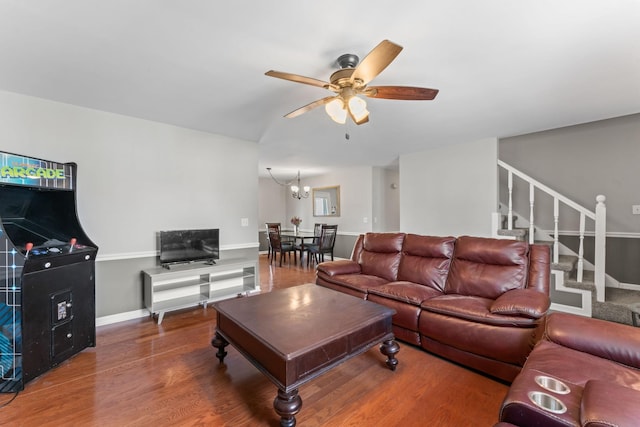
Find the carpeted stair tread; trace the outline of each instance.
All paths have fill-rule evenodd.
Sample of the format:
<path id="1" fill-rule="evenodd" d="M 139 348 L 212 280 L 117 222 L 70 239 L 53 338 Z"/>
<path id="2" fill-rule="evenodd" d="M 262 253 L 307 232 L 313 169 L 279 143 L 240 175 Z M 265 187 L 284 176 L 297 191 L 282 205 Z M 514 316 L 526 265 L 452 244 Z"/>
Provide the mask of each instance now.
<path id="1" fill-rule="evenodd" d="M 555 270 L 565 271 L 566 272 L 570 272 L 574 270 L 578 260 L 577 256 L 565 255 L 559 255 L 559 263 L 552 263 L 551 268 Z"/>
<path id="2" fill-rule="evenodd" d="M 617 288 L 607 287 L 605 290 L 605 301 L 622 305 L 628 306 L 634 304 L 640 303 L 640 293 L 639 291 Z"/>
<path id="3" fill-rule="evenodd" d="M 633 325 L 632 318 L 632 313 L 630 306 L 640 303 L 640 292 L 632 290 L 608 287 L 605 290 L 605 302 L 600 302 L 594 301 L 592 308 L 592 317 L 600 319 L 629 325 Z"/>
<path id="4" fill-rule="evenodd" d="M 505 229 L 501 229 L 497 231 L 498 235 L 505 236 L 507 236 L 519 238 L 523 238 L 528 235 L 528 229 L 516 228 L 515 228 L 511 230 Z"/>

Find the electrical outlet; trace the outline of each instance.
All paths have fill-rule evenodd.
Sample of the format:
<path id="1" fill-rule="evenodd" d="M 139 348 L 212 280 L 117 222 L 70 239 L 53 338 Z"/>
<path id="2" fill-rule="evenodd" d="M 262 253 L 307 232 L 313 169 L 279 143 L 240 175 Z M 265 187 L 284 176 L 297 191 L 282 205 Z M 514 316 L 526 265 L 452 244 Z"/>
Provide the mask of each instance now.
<path id="1" fill-rule="evenodd" d="M 640 215 L 640 205 L 632 205 L 632 214 L 636 215 Z"/>
<path id="2" fill-rule="evenodd" d="M 243 227 L 247 227 L 249 224 L 249 219 L 247 218 L 241 218 L 241 226 Z"/>
<path id="3" fill-rule="evenodd" d="M 364 224 L 368 223 L 369 219 L 368 221 L 368 217 L 363 217 L 363 223 L 366 223 Z"/>

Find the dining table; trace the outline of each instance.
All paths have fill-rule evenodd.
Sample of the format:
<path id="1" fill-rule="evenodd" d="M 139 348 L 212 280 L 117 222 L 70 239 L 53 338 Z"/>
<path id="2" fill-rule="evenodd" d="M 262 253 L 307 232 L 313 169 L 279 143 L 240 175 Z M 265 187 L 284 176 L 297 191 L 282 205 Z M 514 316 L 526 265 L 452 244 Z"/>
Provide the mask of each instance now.
<path id="1" fill-rule="evenodd" d="M 312 243 L 314 238 L 318 237 L 312 232 L 306 231 L 282 230 L 281 231 L 281 236 L 283 241 L 288 240 L 293 242 L 294 246 L 299 242 L 301 250 L 300 253 L 300 265 L 303 265 L 302 258 L 304 252 L 305 252 L 304 248 L 305 242 Z"/>

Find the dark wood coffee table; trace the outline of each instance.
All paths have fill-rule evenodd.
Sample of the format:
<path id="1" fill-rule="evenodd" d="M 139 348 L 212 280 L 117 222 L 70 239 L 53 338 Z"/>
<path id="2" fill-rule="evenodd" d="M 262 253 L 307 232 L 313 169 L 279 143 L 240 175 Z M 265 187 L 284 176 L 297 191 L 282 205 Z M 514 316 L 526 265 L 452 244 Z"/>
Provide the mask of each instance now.
<path id="1" fill-rule="evenodd" d="M 221 364 L 227 354 L 225 347 L 230 343 L 279 388 L 274 403 L 275 412 L 281 417 L 280 425 L 290 427 L 296 424 L 295 415 L 301 410 L 302 400 L 298 393 L 299 386 L 313 379 L 332 368 L 382 342 L 380 350 L 387 357 L 386 364 L 391 370 L 395 370 L 398 362 L 395 356 L 400 347 L 394 340 L 391 320 L 395 310 L 314 284 L 306 284 L 248 297 L 222 301 L 212 304 L 217 311 L 216 335 L 211 344 L 218 349 L 216 354 Z"/>

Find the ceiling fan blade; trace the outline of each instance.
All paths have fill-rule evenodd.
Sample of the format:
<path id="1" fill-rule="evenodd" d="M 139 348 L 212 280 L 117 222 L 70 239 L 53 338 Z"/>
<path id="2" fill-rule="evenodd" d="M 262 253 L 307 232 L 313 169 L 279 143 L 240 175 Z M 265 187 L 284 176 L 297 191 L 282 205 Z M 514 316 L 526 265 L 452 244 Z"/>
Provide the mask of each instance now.
<path id="1" fill-rule="evenodd" d="M 328 88 L 332 85 L 327 82 L 312 78 L 289 73 L 271 70 L 267 72 L 266 71 L 265 75 L 282 79 L 291 81 L 310 85 L 324 88 Z"/>
<path id="2" fill-rule="evenodd" d="M 374 48 L 356 67 L 351 77 L 351 81 L 352 83 L 360 79 L 365 85 L 372 80 L 379 74 L 393 61 L 403 48 L 400 46 L 388 40 L 384 40 Z"/>
<path id="3" fill-rule="evenodd" d="M 317 107 L 324 105 L 337 97 L 335 96 L 330 96 L 315 101 L 310 103 L 291 112 L 285 115 L 284 117 L 289 118 L 293 118 L 298 116 Z"/>
<path id="4" fill-rule="evenodd" d="M 434 89 L 416 87 L 402 86 L 370 86 L 362 93 L 366 96 L 372 98 L 408 100 L 433 100 L 440 90 Z"/>

